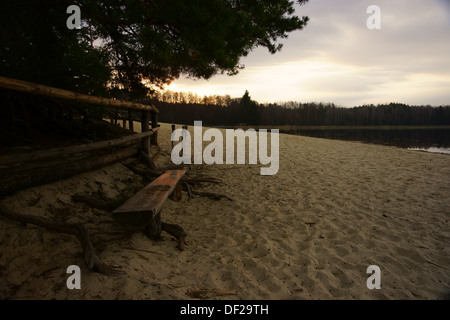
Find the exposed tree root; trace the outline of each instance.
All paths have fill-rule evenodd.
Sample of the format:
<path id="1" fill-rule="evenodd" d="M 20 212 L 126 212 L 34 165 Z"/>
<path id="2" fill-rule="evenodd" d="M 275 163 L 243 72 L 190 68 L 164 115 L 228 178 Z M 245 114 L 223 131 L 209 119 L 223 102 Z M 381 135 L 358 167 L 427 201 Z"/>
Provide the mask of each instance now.
<path id="1" fill-rule="evenodd" d="M 12 220 L 21 222 L 26 224 L 29 223 L 54 231 L 62 233 L 76 236 L 80 242 L 84 252 L 84 258 L 85 262 L 90 269 L 107 275 L 114 276 L 124 275 L 124 272 L 114 267 L 109 266 L 102 262 L 95 253 L 87 228 L 82 224 L 59 222 L 46 219 L 39 217 L 19 213 L 15 213 L 3 208 L 0 208 L 0 215 Z"/>
<path id="2" fill-rule="evenodd" d="M 187 235 L 187 234 L 184 229 L 180 226 L 175 224 L 172 224 L 161 222 L 161 229 L 165 231 L 176 238 L 178 240 L 178 244 L 177 247 L 180 251 L 184 251 L 185 249 L 185 245 L 188 245 L 185 239 Z"/>

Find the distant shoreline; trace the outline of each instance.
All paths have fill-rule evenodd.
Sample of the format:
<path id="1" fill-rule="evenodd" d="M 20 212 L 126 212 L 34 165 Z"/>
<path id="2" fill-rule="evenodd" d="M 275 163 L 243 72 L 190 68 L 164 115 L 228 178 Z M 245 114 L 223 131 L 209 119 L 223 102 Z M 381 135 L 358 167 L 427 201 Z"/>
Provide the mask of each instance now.
<path id="1" fill-rule="evenodd" d="M 437 125 L 435 126 L 431 125 L 417 126 L 415 125 L 411 126 L 401 125 L 397 126 L 393 125 L 385 125 L 375 126 L 371 125 L 365 126 L 326 126 L 322 125 L 312 126 L 300 126 L 284 125 L 280 126 L 262 125 L 248 125 L 249 128 L 260 129 L 274 129 L 285 130 L 440 130 L 444 129 L 450 130 L 450 126 L 442 125 Z M 233 126 L 232 128 L 242 128 L 242 126 Z"/>
<path id="2" fill-rule="evenodd" d="M 411 126 L 401 125 L 397 126 L 391 125 L 369 126 L 325 126 L 321 125 L 315 126 L 293 126 L 289 125 L 279 126 L 255 126 L 242 124 L 237 126 L 226 127 L 218 126 L 218 128 L 225 129 L 236 129 L 240 128 L 245 130 L 250 129 L 260 130 L 261 129 L 278 129 L 280 133 L 326 139 L 346 141 L 354 141 L 371 144 L 393 146 L 405 149 L 422 151 L 435 153 L 450 154 L 450 126 L 444 125 L 437 125 Z"/>

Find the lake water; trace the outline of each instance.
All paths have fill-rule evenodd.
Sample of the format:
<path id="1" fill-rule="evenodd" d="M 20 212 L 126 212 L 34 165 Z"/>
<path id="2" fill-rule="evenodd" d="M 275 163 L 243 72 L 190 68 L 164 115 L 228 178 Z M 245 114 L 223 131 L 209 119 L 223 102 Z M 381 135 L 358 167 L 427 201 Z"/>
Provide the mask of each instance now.
<path id="1" fill-rule="evenodd" d="M 368 143 L 395 146 L 415 150 L 439 153 L 443 153 L 450 154 L 450 129 L 446 128 L 436 129 L 376 129 L 372 128 L 368 129 L 352 129 L 346 128 L 338 129 L 334 128 L 332 129 L 298 129 L 286 131 L 280 130 L 280 132 L 322 138 L 354 141 L 358 141 Z"/>

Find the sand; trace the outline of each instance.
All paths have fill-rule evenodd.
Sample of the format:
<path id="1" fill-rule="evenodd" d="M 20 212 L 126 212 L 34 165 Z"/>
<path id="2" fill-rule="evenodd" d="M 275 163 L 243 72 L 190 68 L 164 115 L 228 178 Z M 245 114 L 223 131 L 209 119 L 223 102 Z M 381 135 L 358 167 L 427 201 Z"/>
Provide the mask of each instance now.
<path id="1" fill-rule="evenodd" d="M 189 173 L 206 175 L 223 179 L 221 185 L 205 184 L 200 190 L 225 194 L 235 200 L 215 200 L 197 196 L 189 201 L 185 192 L 181 202 L 167 200 L 162 211 L 162 221 L 179 224 L 187 231 L 189 248 L 181 253 L 170 235 L 163 233 L 164 241 L 152 242 L 141 231 L 126 235 L 114 233 L 120 231 L 106 212 L 70 201 L 71 195 L 82 192 L 96 192 L 100 184 L 108 197 L 114 197 L 137 181 L 136 176 L 120 163 L 50 184 L 22 191 L 2 200 L 0 204 L 18 212 L 71 222 L 84 222 L 91 232 L 98 256 L 106 263 L 120 266 L 127 274 L 121 277 L 112 277 L 89 271 L 83 260 L 81 247 L 73 236 L 59 234 L 31 225 L 26 226 L 0 217 L 0 299 L 244 299 L 450 299 L 450 165 L 450 155 L 434 154 L 391 147 L 280 134 L 280 168 L 275 176 L 260 176 L 259 165 L 192 165 Z M 170 164 L 170 126 L 163 124 L 159 136 L 162 153 L 156 165 Z M 81 290 L 69 290 L 66 286 L 68 265 L 78 265 L 81 269 Z M 368 289 L 366 282 L 369 276 L 366 272 L 369 265 L 378 265 L 381 271 L 381 289 Z"/>

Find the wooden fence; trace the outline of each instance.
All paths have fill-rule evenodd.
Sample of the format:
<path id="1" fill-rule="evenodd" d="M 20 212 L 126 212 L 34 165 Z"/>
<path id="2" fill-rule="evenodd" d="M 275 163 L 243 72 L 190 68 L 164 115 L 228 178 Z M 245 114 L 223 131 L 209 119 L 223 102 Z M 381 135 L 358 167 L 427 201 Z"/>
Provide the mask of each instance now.
<path id="1" fill-rule="evenodd" d="M 105 166 L 142 152 L 148 157 L 151 145 L 158 145 L 157 135 L 158 129 L 158 109 L 151 105 L 146 105 L 127 101 L 97 97 L 29 82 L 8 78 L 0 76 L 0 88 L 72 101 L 106 106 L 110 116 L 113 109 L 116 115 L 123 111 L 128 114 L 129 131 L 133 131 L 133 112 L 140 112 L 141 133 L 134 133 L 117 139 L 90 143 L 81 145 L 15 154 L 0 155 L 0 196 L 8 195 L 22 189 L 39 185 L 66 178 L 73 175 Z M 117 122 L 117 117 L 113 120 Z"/>

